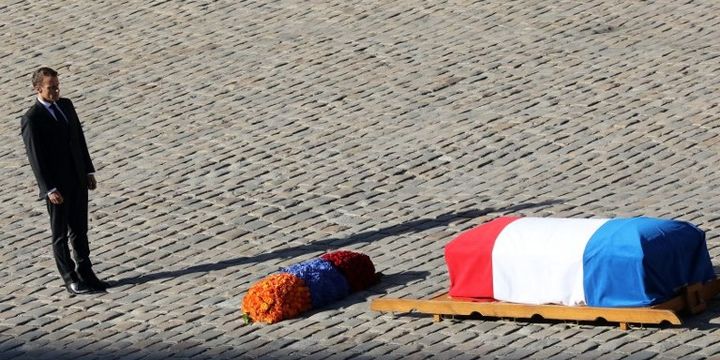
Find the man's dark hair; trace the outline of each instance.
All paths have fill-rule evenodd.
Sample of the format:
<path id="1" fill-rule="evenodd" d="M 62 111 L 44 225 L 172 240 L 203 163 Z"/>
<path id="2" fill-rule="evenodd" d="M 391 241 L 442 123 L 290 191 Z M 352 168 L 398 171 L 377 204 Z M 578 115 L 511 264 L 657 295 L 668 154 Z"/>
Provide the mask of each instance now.
<path id="1" fill-rule="evenodd" d="M 46 67 L 41 67 L 35 71 L 32 75 L 32 84 L 33 88 L 37 88 L 42 82 L 44 77 L 49 76 L 53 77 L 57 77 L 58 75 L 57 71 L 53 70 L 52 68 Z"/>

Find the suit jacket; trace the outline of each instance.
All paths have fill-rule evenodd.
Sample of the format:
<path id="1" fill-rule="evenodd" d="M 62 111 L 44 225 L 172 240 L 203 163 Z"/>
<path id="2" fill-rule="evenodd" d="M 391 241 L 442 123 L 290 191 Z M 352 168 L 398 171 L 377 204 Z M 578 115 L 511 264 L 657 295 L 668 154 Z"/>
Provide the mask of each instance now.
<path id="1" fill-rule="evenodd" d="M 87 174 L 95 171 L 89 153 L 84 135 L 76 111 L 70 99 L 60 98 L 56 103 L 67 119 L 67 123 L 60 117 L 57 121 L 46 108 L 38 100 L 21 118 L 21 131 L 29 162 L 36 178 L 39 191 L 39 197 L 42 199 L 46 197 L 49 190 L 56 188 L 63 194 L 63 190 L 80 187 L 87 188 Z"/>

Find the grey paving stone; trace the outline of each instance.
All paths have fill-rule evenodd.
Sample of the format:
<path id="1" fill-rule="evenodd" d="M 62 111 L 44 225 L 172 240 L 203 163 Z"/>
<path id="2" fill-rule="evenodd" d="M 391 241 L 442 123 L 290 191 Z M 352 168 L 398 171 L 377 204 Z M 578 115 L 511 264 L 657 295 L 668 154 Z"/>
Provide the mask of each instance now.
<path id="1" fill-rule="evenodd" d="M 627 356 L 625 359 L 642 360 L 651 359 L 657 356 L 657 354 L 652 352 L 646 351 L 638 351 Z"/>
<path id="2" fill-rule="evenodd" d="M 699 351 L 700 349 L 696 347 L 682 344 L 675 347 L 664 352 L 663 351 L 663 356 L 674 357 L 683 357 L 688 356 Z"/>
<path id="3" fill-rule="evenodd" d="M 647 215 L 687 219 L 705 229 L 713 265 L 719 262 L 716 162 L 720 161 L 716 90 L 718 5 L 713 1 L 632 3 L 528 1 L 425 4 L 409 1 L 356 3 L 320 0 L 307 7 L 293 2 L 187 3 L 92 2 L 79 0 L 56 6 L 44 3 L 9 3 L 1 5 L 4 39 L 0 61 L 8 76 L 0 80 L 7 98 L 0 106 L 6 122 L 0 122 L 0 207 L 2 278 L 7 280 L 0 291 L 0 334 L 9 348 L 3 356 L 36 356 L 33 346 L 58 342 L 84 356 L 84 349 L 107 352 L 90 358 L 257 358 L 256 354 L 284 359 L 314 356 L 321 358 L 431 358 L 435 350 L 449 357 L 635 356 L 717 356 L 716 301 L 702 314 L 685 317 L 682 327 L 618 330 L 613 326 L 520 322 L 493 319 L 432 322 L 426 317 L 402 314 L 393 317 L 370 312 L 367 303 L 373 295 L 425 297 L 448 288 L 442 248 L 457 233 L 500 215 L 599 217 Z M 50 251 L 45 209 L 38 201 L 19 135 L 19 116 L 33 102 L 28 76 L 41 63 L 60 70 L 63 91 L 78 107 L 101 185 L 90 197 L 90 234 L 94 266 L 103 277 L 124 282 L 103 296 L 68 299 L 56 274 Z M 386 280 L 380 289 L 279 325 L 237 325 L 240 299 L 252 283 L 283 266 L 339 247 L 367 252 L 387 274 L 425 274 Z M 306 351 L 284 352 L 283 345 L 306 343 Z M 150 351 L 131 347 L 133 341 L 145 343 Z M 17 340 L 27 351 L 18 353 L 11 345 Z M 36 17 L 51 10 L 54 19 Z M 473 209 L 477 215 L 454 216 Z"/>

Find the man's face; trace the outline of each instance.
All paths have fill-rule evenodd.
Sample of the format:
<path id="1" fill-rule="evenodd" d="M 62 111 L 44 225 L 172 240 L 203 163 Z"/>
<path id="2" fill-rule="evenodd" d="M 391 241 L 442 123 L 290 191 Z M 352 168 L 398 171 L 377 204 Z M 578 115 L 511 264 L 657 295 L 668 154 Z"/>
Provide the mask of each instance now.
<path id="1" fill-rule="evenodd" d="M 58 77 L 54 76 L 44 76 L 41 83 L 36 87 L 36 91 L 41 99 L 48 102 L 54 102 L 58 100 L 60 96 L 60 92 L 59 83 Z"/>

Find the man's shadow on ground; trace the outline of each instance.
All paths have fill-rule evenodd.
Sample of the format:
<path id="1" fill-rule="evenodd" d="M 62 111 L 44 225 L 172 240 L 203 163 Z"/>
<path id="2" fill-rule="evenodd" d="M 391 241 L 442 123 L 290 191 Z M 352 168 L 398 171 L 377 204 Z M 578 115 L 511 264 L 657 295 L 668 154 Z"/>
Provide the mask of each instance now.
<path id="1" fill-rule="evenodd" d="M 396 236 L 402 234 L 420 232 L 433 228 L 445 226 L 459 219 L 470 219 L 480 217 L 492 213 L 507 214 L 526 209 L 561 203 L 563 200 L 551 200 L 541 202 L 520 204 L 498 208 L 490 207 L 482 209 L 474 209 L 458 212 L 449 212 L 433 218 L 423 218 L 391 226 L 377 230 L 363 232 L 344 238 L 331 238 L 314 242 L 310 244 L 289 247 L 266 253 L 192 266 L 184 269 L 158 272 L 112 281 L 112 286 L 117 286 L 139 284 L 154 280 L 177 277 L 194 273 L 203 273 L 225 269 L 230 267 L 252 263 L 257 263 L 280 258 L 286 259 L 291 258 L 296 258 L 311 252 L 323 252 L 360 243 L 370 243 L 391 236 Z"/>

